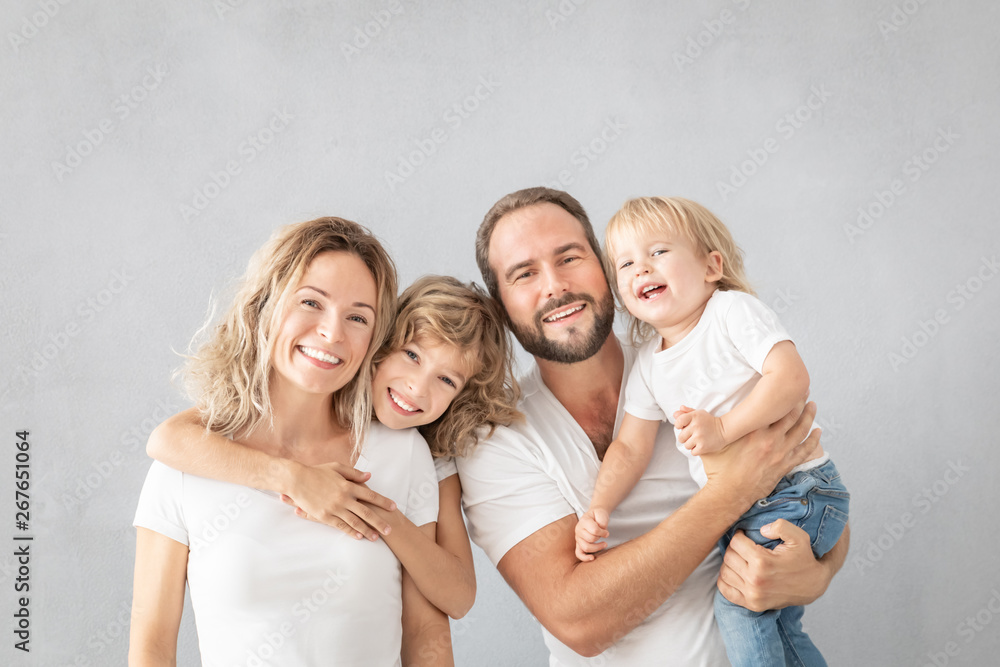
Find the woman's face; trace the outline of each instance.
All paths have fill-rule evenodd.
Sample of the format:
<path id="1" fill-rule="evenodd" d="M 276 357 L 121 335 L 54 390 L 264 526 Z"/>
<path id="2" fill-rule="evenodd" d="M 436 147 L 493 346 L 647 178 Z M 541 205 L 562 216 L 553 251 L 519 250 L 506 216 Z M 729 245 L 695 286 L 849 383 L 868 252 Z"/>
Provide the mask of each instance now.
<path id="1" fill-rule="evenodd" d="M 428 424 L 438 419 L 463 389 L 470 373 L 461 350 L 453 345 L 422 337 L 406 343 L 402 348 L 391 353 L 378 365 L 373 378 L 373 407 L 380 422 L 389 428 L 398 429 Z"/>
<path id="2" fill-rule="evenodd" d="M 351 253 L 329 251 L 316 255 L 298 283 L 294 285 L 276 327 L 272 359 L 276 379 L 307 393 L 331 394 L 342 388 L 354 378 L 367 353 L 375 325 L 377 290 L 374 278 L 362 260 Z"/>

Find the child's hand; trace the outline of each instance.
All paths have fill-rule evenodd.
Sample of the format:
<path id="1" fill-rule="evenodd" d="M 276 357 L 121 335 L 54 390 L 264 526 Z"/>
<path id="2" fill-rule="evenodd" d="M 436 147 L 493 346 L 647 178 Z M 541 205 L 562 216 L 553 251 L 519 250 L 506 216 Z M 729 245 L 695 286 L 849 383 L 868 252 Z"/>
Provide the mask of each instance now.
<path id="1" fill-rule="evenodd" d="M 575 530 L 576 538 L 576 555 L 579 560 L 585 562 L 595 560 L 594 553 L 601 551 L 607 547 L 606 542 L 599 542 L 598 540 L 608 537 L 609 533 L 607 529 L 609 521 L 609 513 L 605 510 L 599 508 L 588 510 L 579 520 Z"/>
<path id="2" fill-rule="evenodd" d="M 683 405 L 673 416 L 675 425 L 679 432 L 678 440 L 694 455 L 699 456 L 706 453 L 714 453 L 722 450 L 727 444 L 721 419 L 714 416 L 704 410 L 693 410 Z"/>

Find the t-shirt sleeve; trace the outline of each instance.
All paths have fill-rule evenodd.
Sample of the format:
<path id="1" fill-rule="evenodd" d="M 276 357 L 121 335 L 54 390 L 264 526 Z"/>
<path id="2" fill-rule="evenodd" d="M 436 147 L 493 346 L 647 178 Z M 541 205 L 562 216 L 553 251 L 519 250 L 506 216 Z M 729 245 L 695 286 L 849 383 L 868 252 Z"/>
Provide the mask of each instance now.
<path id="1" fill-rule="evenodd" d="M 651 386 L 652 360 L 652 347 L 656 343 L 647 343 L 639 351 L 630 371 L 626 386 L 626 398 L 624 408 L 625 412 L 646 420 L 666 421 L 667 416 L 655 399 Z"/>
<path id="2" fill-rule="evenodd" d="M 183 474 L 158 462 L 153 462 L 149 470 L 141 492 L 133 525 L 154 531 L 185 545 L 189 545 L 188 533 L 183 510 Z"/>
<path id="3" fill-rule="evenodd" d="M 730 303 L 724 315 L 725 326 L 730 338 L 739 352 L 755 371 L 762 374 L 763 364 L 768 354 L 776 343 L 791 339 L 774 312 L 759 300 L 751 295 L 741 292 L 732 291 L 728 293 Z"/>
<path id="4" fill-rule="evenodd" d="M 533 453 L 524 436 L 500 426 L 488 440 L 479 443 L 473 452 L 457 461 L 462 487 L 463 506 L 468 520 L 471 538 L 496 565 L 510 549 L 526 538 L 552 523 L 577 512 L 561 491 L 553 476 L 545 471 L 545 466 Z"/>
<path id="5" fill-rule="evenodd" d="M 434 463 L 437 474 L 437 478 L 439 482 L 444 480 L 453 475 L 457 474 L 458 470 L 453 457 L 440 457 L 434 459 Z"/>
<path id="6" fill-rule="evenodd" d="M 438 478 L 434 462 L 428 446 L 422 436 L 414 429 L 407 429 L 414 435 L 411 443 L 410 482 L 404 514 L 411 521 L 418 526 L 437 521 L 439 509 L 439 497 Z"/>

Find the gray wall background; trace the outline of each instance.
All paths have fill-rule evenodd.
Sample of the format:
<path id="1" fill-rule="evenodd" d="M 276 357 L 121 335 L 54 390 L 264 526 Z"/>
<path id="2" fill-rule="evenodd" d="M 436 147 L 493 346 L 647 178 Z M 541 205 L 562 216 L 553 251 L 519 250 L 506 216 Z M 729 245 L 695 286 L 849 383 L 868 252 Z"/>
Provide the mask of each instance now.
<path id="1" fill-rule="evenodd" d="M 0 253 L 2 260 L 0 516 L 1 664 L 107 665 L 125 662 L 134 547 L 133 510 L 146 471 L 145 436 L 162 418 L 188 404 L 169 378 L 214 293 L 223 293 L 275 226 L 329 213 L 367 223 L 386 243 L 397 260 L 403 284 L 428 271 L 478 279 L 472 251 L 475 227 L 493 202 L 508 191 L 541 183 L 562 185 L 585 204 L 598 230 L 627 196 L 674 193 L 700 200 L 724 218 L 746 251 L 751 279 L 799 342 L 826 429 L 824 439 L 853 491 L 853 552 L 827 594 L 805 617 L 832 665 L 991 665 L 1000 646 L 1000 563 L 996 556 L 997 385 L 1000 290 L 996 209 L 1000 45 L 995 38 L 1000 10 L 990 2 L 847 1 L 838 3 L 533 1 L 524 4 L 375 2 L 241 2 L 107 3 L 13 0 L 2 8 Z M 455 628 L 456 661 L 463 665 L 547 664 L 537 626 L 483 557 L 477 605 Z M 14 650 L 15 535 L 32 534 L 30 575 L 31 653 Z M 14 528 L 14 431 L 30 430 L 31 502 L 29 531 Z M 182 625 L 181 663 L 198 664 L 190 613 Z"/>

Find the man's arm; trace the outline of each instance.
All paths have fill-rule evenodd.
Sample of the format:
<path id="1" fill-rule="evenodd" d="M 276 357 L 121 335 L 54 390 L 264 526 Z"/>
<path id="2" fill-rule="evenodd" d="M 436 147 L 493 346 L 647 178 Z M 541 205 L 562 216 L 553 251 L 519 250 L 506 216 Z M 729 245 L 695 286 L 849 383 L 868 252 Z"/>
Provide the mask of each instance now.
<path id="1" fill-rule="evenodd" d="M 575 516 L 567 516 L 540 529 L 513 547 L 500 559 L 497 568 L 535 617 L 562 642 L 585 657 L 598 655 L 641 623 L 671 595 L 715 547 L 720 536 L 757 499 L 767 495 L 782 476 L 799 463 L 806 461 L 819 442 L 818 430 L 805 438 L 815 413 L 815 405 L 810 403 L 803 412 L 800 406 L 773 425 L 753 432 L 722 452 L 704 457 L 709 483 L 649 533 L 610 550 L 592 562 L 578 562 L 575 556 Z"/>
<path id="2" fill-rule="evenodd" d="M 231 440 L 219 434 L 207 432 L 196 409 L 192 408 L 169 418 L 154 429 L 147 443 L 147 455 L 177 470 L 195 475 L 277 492 L 288 496 L 312 518 L 358 538 L 376 539 L 376 530 L 385 535 L 389 524 L 363 504 L 363 501 L 390 511 L 395 510 L 395 502 L 361 485 L 370 476 L 348 466 L 335 463 L 318 466 L 308 466 L 291 460 L 273 456 Z"/>
<path id="3" fill-rule="evenodd" d="M 753 611 L 783 608 L 789 606 L 810 604 L 824 594 L 830 583 L 845 561 L 849 549 L 850 529 L 848 524 L 837 544 L 819 560 L 815 559 L 812 553 L 809 534 L 785 520 L 779 520 L 761 529 L 767 538 L 783 540 L 773 551 L 758 545 L 740 532 L 735 535 L 725 555 L 718 582 L 719 589 L 726 598 Z"/>

